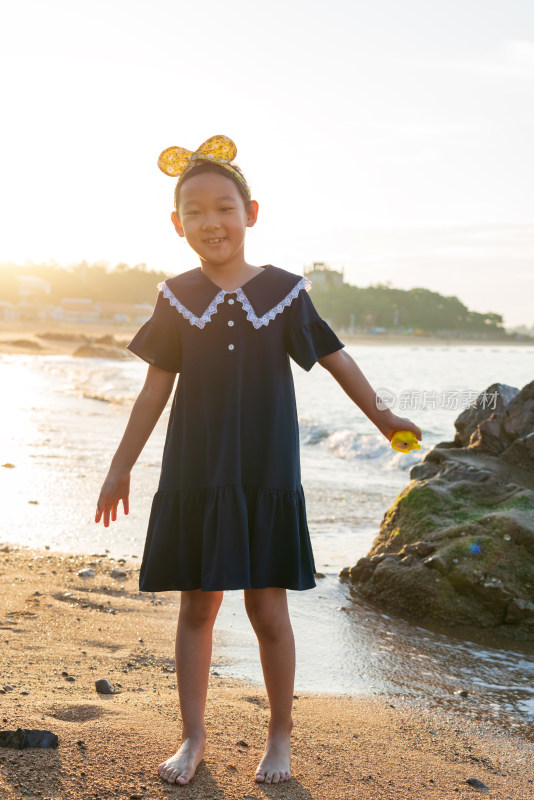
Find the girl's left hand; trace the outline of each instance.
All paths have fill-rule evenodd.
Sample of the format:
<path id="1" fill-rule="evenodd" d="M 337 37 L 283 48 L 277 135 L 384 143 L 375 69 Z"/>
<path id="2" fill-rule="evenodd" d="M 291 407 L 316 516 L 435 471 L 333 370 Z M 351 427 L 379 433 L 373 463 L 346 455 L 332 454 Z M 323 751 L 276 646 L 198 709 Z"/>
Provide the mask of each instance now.
<path id="1" fill-rule="evenodd" d="M 390 441 L 396 431 L 411 431 L 417 438 L 420 442 L 422 439 L 422 432 L 419 427 L 406 418 L 402 418 L 392 413 L 377 425 L 377 426 L 387 439 Z"/>

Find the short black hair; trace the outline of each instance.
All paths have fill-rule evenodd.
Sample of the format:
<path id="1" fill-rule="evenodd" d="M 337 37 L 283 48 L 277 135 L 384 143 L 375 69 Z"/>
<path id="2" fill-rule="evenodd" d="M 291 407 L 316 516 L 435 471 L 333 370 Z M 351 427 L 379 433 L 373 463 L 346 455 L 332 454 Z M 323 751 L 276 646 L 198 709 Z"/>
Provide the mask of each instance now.
<path id="1" fill-rule="evenodd" d="M 207 172 L 214 172 L 220 174 L 233 181 L 238 189 L 246 208 L 248 208 L 251 200 L 244 187 L 238 179 L 238 178 L 232 175 L 232 172 L 219 164 L 208 161 L 200 161 L 199 164 L 190 169 L 185 175 L 179 179 L 175 188 L 174 197 L 174 203 L 176 212 L 178 212 L 180 190 L 184 182 L 190 177 Z M 232 168 L 243 175 L 238 165 L 232 164 Z"/>

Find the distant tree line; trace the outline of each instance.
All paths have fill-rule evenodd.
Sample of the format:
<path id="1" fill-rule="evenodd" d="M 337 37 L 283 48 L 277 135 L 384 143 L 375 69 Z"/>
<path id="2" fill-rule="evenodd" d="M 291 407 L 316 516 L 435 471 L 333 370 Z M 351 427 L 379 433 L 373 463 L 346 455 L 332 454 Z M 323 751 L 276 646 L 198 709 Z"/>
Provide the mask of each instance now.
<path id="1" fill-rule="evenodd" d="M 388 285 L 379 284 L 363 288 L 345 284 L 341 287 L 326 290 L 312 289 L 311 295 L 318 312 L 336 327 L 343 329 L 358 329 L 384 328 L 390 331 L 416 329 L 430 333 L 487 334 L 489 338 L 506 337 L 502 315 L 493 312 L 483 313 L 471 311 L 455 296 L 446 296 L 421 287 L 405 290 L 392 288 Z"/>
<path id="2" fill-rule="evenodd" d="M 154 303 L 157 295 L 157 284 L 169 277 L 169 273 L 150 271 L 144 263 L 132 267 L 122 262 L 113 267 L 103 262 L 90 264 L 83 261 L 68 268 L 55 264 L 32 264 L 26 265 L 0 264 L 0 298 L 15 303 L 19 302 L 19 276 L 27 275 L 36 276 L 46 281 L 50 286 L 50 295 L 41 295 L 35 299 L 43 303 L 56 303 L 66 297 L 88 298 L 94 301 L 104 300 L 131 303 Z"/>
<path id="3" fill-rule="evenodd" d="M 485 314 L 471 311 L 455 296 L 447 296 L 422 288 L 403 290 L 380 284 L 363 288 L 346 284 L 338 287 L 312 289 L 312 298 L 319 313 L 338 329 L 369 330 L 373 328 L 384 328 L 390 331 L 416 329 L 433 334 L 445 333 L 478 335 L 485 334 L 489 338 L 507 338 L 502 316 L 491 312 Z M 33 299 L 42 303 L 55 303 L 65 297 L 85 297 L 95 301 L 104 300 L 137 303 L 155 303 L 156 284 L 168 277 L 168 273 L 149 270 L 144 263 L 132 267 L 122 262 L 114 266 L 101 262 L 90 264 L 84 261 L 68 267 L 63 267 L 57 264 L 0 264 L 0 299 L 19 303 L 19 276 L 26 275 L 39 276 L 50 285 L 50 294 Z"/>

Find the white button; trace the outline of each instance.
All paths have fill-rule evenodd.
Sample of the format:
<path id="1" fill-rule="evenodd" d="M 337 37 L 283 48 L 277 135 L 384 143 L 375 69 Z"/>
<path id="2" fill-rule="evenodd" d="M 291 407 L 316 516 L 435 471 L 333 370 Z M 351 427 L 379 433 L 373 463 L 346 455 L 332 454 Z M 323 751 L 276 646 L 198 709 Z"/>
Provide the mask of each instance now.
<path id="1" fill-rule="evenodd" d="M 234 299 L 230 298 L 228 301 L 228 302 L 230 305 L 234 304 L 235 300 L 234 302 Z"/>
<path id="2" fill-rule="evenodd" d="M 229 344 L 228 347 L 229 350 L 233 350 L 234 349 L 234 345 L 233 344 Z"/>
<path id="3" fill-rule="evenodd" d="M 234 326 L 234 321 L 230 320 L 229 320 L 227 324 L 231 327 Z"/>

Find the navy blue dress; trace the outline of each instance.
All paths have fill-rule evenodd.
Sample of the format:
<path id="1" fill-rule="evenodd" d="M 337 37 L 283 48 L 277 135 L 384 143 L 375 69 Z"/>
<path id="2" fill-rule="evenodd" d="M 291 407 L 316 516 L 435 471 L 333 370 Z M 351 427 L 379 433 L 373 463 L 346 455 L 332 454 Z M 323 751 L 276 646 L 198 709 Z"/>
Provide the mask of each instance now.
<path id="1" fill-rule="evenodd" d="M 179 375 L 168 424 L 158 489 L 153 499 L 139 581 L 141 591 L 192 590 L 225 590 L 273 587 L 302 590 L 315 587 L 315 566 L 307 522 L 304 495 L 301 483 L 297 413 L 290 358 L 308 371 L 318 359 L 344 347 L 327 323 L 320 318 L 308 294 L 308 280 L 270 264 L 233 293 L 222 290 L 197 268 L 162 282 L 152 316 L 138 331 L 127 348 L 150 364 Z"/>

